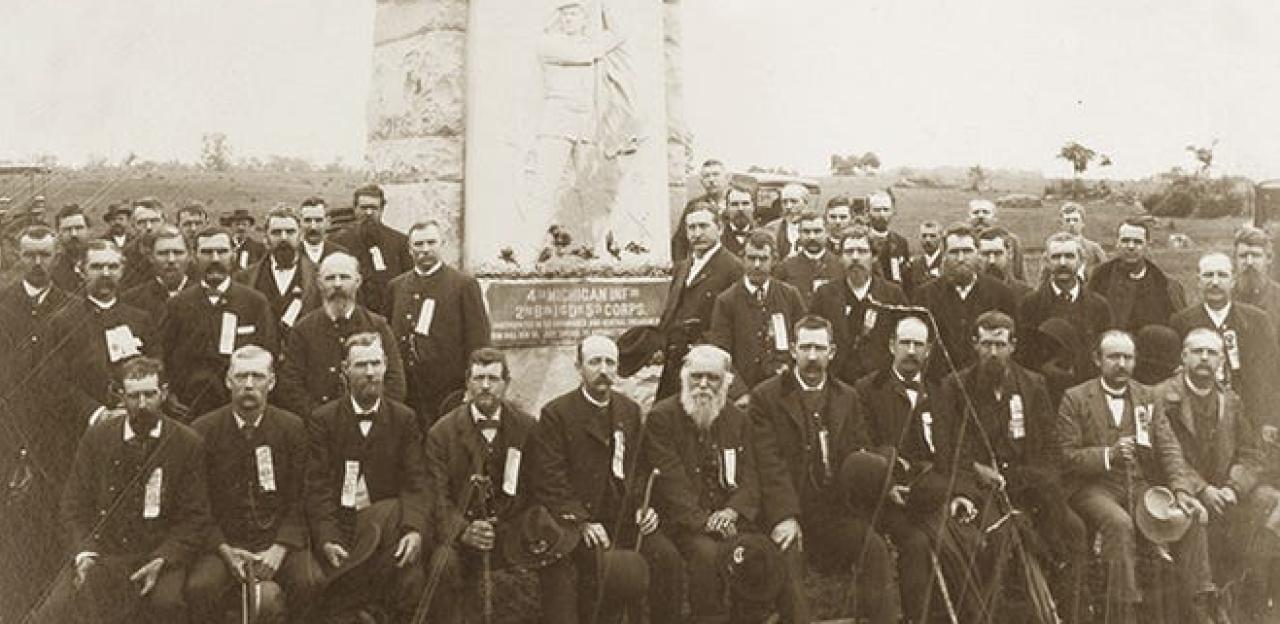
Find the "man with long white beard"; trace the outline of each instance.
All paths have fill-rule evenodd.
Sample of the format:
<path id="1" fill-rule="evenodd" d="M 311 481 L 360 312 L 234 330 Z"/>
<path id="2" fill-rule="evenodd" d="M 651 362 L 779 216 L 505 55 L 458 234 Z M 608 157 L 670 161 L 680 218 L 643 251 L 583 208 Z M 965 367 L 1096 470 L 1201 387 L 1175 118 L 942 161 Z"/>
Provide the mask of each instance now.
<path id="1" fill-rule="evenodd" d="M 751 441 L 751 426 L 746 414 L 728 401 L 729 377 L 732 369 L 730 355 L 716 346 L 702 345 L 691 348 L 681 370 L 681 393 L 655 403 L 647 419 L 646 453 L 653 466 L 661 471 L 654 490 L 654 506 L 667 523 L 667 530 L 685 560 L 692 623 L 723 621 L 728 609 L 724 602 L 725 586 L 719 565 L 738 544 L 738 535 L 760 530 L 755 522 L 760 506 L 757 472 Z"/>
<path id="2" fill-rule="evenodd" d="M 1246 227 L 1237 232 L 1234 242 L 1234 259 L 1237 278 L 1233 291 L 1233 300 L 1259 307 L 1269 314 L 1277 333 L 1280 334 L 1280 284 L 1270 277 L 1270 269 L 1274 259 L 1272 236 L 1265 229 Z"/>
<path id="3" fill-rule="evenodd" d="M 166 365 L 170 371 L 172 391 L 193 419 L 229 402 L 229 393 L 224 383 L 232 351 L 245 345 L 256 344 L 274 353 L 278 351 L 276 324 L 265 297 L 247 286 L 234 283 L 231 277 L 233 271 L 231 234 L 221 227 L 210 227 L 197 234 L 196 253 L 200 283 L 182 291 L 167 301 L 160 331 Z"/>
<path id="4" fill-rule="evenodd" d="M 323 259 L 318 271 L 318 280 L 323 302 L 321 306 L 301 318 L 290 333 L 285 346 L 276 398 L 279 404 L 306 420 L 318 406 L 338 398 L 343 393 L 342 362 L 342 342 L 353 334 L 371 332 L 379 335 L 386 350 L 385 394 L 396 401 L 403 401 L 406 395 L 404 370 L 394 336 L 385 318 L 357 303 L 361 279 L 359 266 L 356 258 L 344 252 L 337 252 Z"/>
<path id="5" fill-rule="evenodd" d="M 163 226 L 156 231 L 149 260 L 153 267 L 154 278 L 134 286 L 121 295 L 122 301 L 146 311 L 157 325 L 161 323 L 167 302 L 184 289 L 193 281 L 190 277 L 191 259 L 184 237 L 180 231 L 172 226 Z"/>
<path id="6" fill-rule="evenodd" d="M 299 248 L 299 217 L 286 209 L 274 209 L 266 215 L 266 239 L 267 253 L 263 258 L 235 276 L 236 281 L 253 288 L 265 296 L 278 323 L 277 328 L 283 342 L 287 339 L 289 332 L 302 316 L 320 306 L 321 299 L 319 290 L 316 284 L 315 266 L 302 260 Z"/>
<path id="7" fill-rule="evenodd" d="M 841 502 L 847 497 L 838 492 L 835 475 L 849 454 L 871 446 L 867 426 L 855 404 L 854 389 L 827 373 L 831 357 L 837 350 L 830 321 L 812 314 L 801 319 L 794 327 L 792 353 L 797 365 L 791 372 L 771 378 L 754 389 L 749 407 L 761 492 L 760 525 L 784 554 L 790 580 L 784 591 L 793 608 L 790 622 L 810 622 L 802 581 L 806 562 L 824 573 L 854 573 L 856 595 L 867 598 L 858 605 L 860 613 L 875 623 L 898 622 L 897 589 L 891 569 L 892 563 L 885 539 L 873 530 L 874 509 L 851 509 Z"/>

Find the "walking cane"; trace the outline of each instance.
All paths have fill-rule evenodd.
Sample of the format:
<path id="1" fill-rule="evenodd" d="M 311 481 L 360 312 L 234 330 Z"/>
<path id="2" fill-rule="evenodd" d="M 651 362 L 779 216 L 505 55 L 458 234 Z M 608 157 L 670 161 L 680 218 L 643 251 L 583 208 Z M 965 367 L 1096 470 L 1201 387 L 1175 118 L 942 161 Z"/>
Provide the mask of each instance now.
<path id="1" fill-rule="evenodd" d="M 482 620 L 483 624 L 491 624 L 493 619 L 492 563 L 490 550 L 481 551 L 482 576 L 481 580 Z M 479 504 L 479 517 L 489 518 L 491 523 L 495 523 L 496 519 L 490 506 L 492 495 L 492 481 L 487 475 L 473 474 L 471 479 L 477 493 L 477 500 Z"/>
<path id="2" fill-rule="evenodd" d="M 642 513 L 650 508 L 651 496 L 655 480 L 660 474 L 660 470 L 655 467 L 650 474 L 647 479 L 641 507 Z M 636 544 L 634 550 L 639 552 L 644 536 L 642 531 L 637 536 Z"/>
<path id="3" fill-rule="evenodd" d="M 241 624 L 253 624 L 257 621 L 258 609 L 260 598 L 260 587 L 259 582 L 255 575 L 250 572 L 240 585 L 241 593 Z"/>

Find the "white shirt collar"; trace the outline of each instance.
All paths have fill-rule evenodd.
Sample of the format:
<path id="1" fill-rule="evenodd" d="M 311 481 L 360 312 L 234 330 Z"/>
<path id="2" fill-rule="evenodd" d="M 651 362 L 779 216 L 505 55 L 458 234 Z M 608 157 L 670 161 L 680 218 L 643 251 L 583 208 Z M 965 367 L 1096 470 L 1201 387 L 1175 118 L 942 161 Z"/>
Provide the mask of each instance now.
<path id="1" fill-rule="evenodd" d="M 127 233 L 124 235 L 116 236 L 112 236 L 111 240 L 117 245 L 117 247 L 122 249 L 126 243 L 128 239 Z"/>
<path id="2" fill-rule="evenodd" d="M 932 265 L 936 262 L 942 251 L 940 246 L 932 253 L 925 253 L 924 256 L 927 260 L 927 264 Z"/>
<path id="3" fill-rule="evenodd" d="M 811 386 L 806 383 L 800 374 L 798 368 L 793 371 L 793 373 L 801 389 L 807 391 L 823 391 L 827 378 L 825 374 L 821 382 L 814 386 Z"/>
<path id="4" fill-rule="evenodd" d="M 436 261 L 438 262 L 429 269 L 425 271 L 420 270 L 415 264 L 414 269 L 413 268 L 414 273 L 421 277 L 428 277 L 433 275 L 439 271 L 443 265 L 443 261 Z"/>
<path id="5" fill-rule="evenodd" d="M 1128 389 L 1127 385 L 1117 388 L 1113 388 L 1107 384 L 1100 376 L 1099 381 L 1101 387 L 1108 398 L 1119 398 L 1114 395 L 1126 393 Z"/>
<path id="6" fill-rule="evenodd" d="M 851 290 L 855 296 L 860 301 L 864 301 L 867 299 L 872 282 L 870 278 L 860 287 L 855 287 L 851 284 L 849 284 Z M 845 283 L 848 283 L 847 279 Z"/>
<path id="7" fill-rule="evenodd" d="M 1074 282 L 1072 288 L 1068 291 L 1064 291 L 1054 282 L 1050 279 L 1050 284 L 1056 297 L 1061 297 L 1064 293 L 1069 295 L 1071 301 L 1075 302 L 1078 298 L 1080 290 L 1080 284 L 1078 280 Z"/>
<path id="8" fill-rule="evenodd" d="M 22 282 L 23 287 L 28 297 L 35 298 L 38 303 L 42 303 L 50 290 L 53 283 L 51 283 L 42 289 L 38 289 L 30 284 L 24 279 Z"/>
<path id="9" fill-rule="evenodd" d="M 232 280 L 229 276 L 224 278 L 220 284 L 212 289 L 220 294 L 226 294 Z M 202 284 L 207 290 L 210 286 L 207 281 L 202 281 Z"/>
<path id="10" fill-rule="evenodd" d="M 155 278 L 158 283 L 170 294 L 180 292 L 187 287 L 189 279 L 188 275 L 184 274 L 180 283 L 176 289 L 170 290 L 168 287 L 160 277 Z"/>
<path id="11" fill-rule="evenodd" d="M 601 408 L 609 407 L 610 401 L 607 397 L 603 402 L 599 401 L 593 397 L 586 391 L 585 387 L 580 386 L 580 391 L 585 399 L 594 406 Z"/>
<path id="12" fill-rule="evenodd" d="M 748 293 L 754 296 L 758 290 L 763 290 L 765 296 L 767 296 L 769 290 L 770 280 L 766 279 L 765 283 L 758 287 L 753 284 L 750 279 L 744 276 L 743 281 L 745 287 Z"/>
<path id="13" fill-rule="evenodd" d="M 354 397 L 349 397 L 353 408 L 353 412 L 358 415 L 365 413 L 376 413 L 379 411 L 381 402 L 381 397 L 375 400 L 374 406 L 367 410 L 362 409 L 356 401 Z"/>
<path id="14" fill-rule="evenodd" d="M 249 423 L 243 419 L 239 413 L 233 412 L 233 416 L 239 429 L 243 429 Z M 265 415 L 265 409 L 263 412 L 259 414 L 256 420 L 251 424 L 256 427 L 261 425 Z"/>
<path id="15" fill-rule="evenodd" d="M 976 277 L 968 284 L 963 286 L 953 286 L 953 287 L 959 296 L 961 300 L 967 300 L 967 298 L 975 287 L 978 280 Z"/>
<path id="16" fill-rule="evenodd" d="M 106 310 L 112 308 L 117 302 L 117 298 L 113 297 L 109 300 L 105 301 L 97 299 L 91 295 L 87 295 L 87 299 L 95 306 L 102 310 Z"/>
<path id="17" fill-rule="evenodd" d="M 720 248 L 720 243 L 718 239 L 701 257 L 693 256 L 691 260 L 690 270 L 686 279 L 686 286 L 690 284 L 699 274 L 714 255 Z"/>
<path id="18" fill-rule="evenodd" d="M 123 430 L 123 441 L 128 442 L 137 437 L 126 416 L 124 423 Z M 160 439 L 161 431 L 163 424 L 163 419 L 159 419 L 148 435 L 153 439 Z"/>
<path id="19" fill-rule="evenodd" d="M 911 380 L 907 380 L 897 369 L 891 366 L 890 369 L 893 376 L 899 381 L 905 383 L 909 381 L 918 383 L 922 381 L 921 379 L 921 375 L 918 371 L 916 374 Z"/>
<path id="20" fill-rule="evenodd" d="M 822 260 L 825 256 L 827 252 L 824 245 L 823 249 L 816 254 L 811 254 L 806 248 L 801 248 L 801 252 L 809 259 L 816 262 Z"/>
<path id="21" fill-rule="evenodd" d="M 1140 269 L 1135 273 L 1129 270 L 1127 273 L 1130 278 L 1136 280 L 1141 280 L 1146 276 L 1147 272 L 1147 266 L 1145 261 L 1140 263 Z"/>
<path id="22" fill-rule="evenodd" d="M 479 423 L 481 420 L 490 419 L 500 422 L 502 413 L 500 404 L 496 410 L 492 417 L 485 416 L 476 406 L 473 402 L 469 406 L 470 414 L 474 422 Z"/>
<path id="23" fill-rule="evenodd" d="M 1231 302 L 1228 302 L 1224 307 L 1219 310 L 1214 310 L 1206 304 L 1204 305 L 1204 309 L 1216 328 L 1221 328 L 1226 322 L 1226 320 L 1230 313 L 1232 306 Z"/>
<path id="24" fill-rule="evenodd" d="M 324 242 L 313 245 L 304 241 L 303 242 L 304 249 L 310 259 L 312 259 L 315 263 L 319 261 L 324 249 Z"/>
<path id="25" fill-rule="evenodd" d="M 336 317 L 331 314 L 327 306 L 324 308 L 326 316 L 329 316 L 330 320 L 334 321 L 351 319 L 357 306 L 353 304 L 347 311 L 345 314 Z"/>

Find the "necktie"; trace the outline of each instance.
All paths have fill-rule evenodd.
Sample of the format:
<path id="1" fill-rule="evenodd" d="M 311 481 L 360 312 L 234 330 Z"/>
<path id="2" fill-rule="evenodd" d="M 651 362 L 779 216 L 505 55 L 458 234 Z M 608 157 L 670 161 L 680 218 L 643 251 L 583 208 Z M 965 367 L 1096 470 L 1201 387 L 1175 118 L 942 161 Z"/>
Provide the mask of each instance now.
<path id="1" fill-rule="evenodd" d="M 763 286 L 757 288 L 755 294 L 755 298 L 757 303 L 763 306 L 765 301 L 765 291 Z"/>
<path id="2" fill-rule="evenodd" d="M 241 431 L 247 441 L 252 445 L 255 439 L 258 426 L 253 424 L 246 424 L 241 427 Z"/>
<path id="3" fill-rule="evenodd" d="M 374 412 L 372 411 L 357 412 L 357 418 L 360 422 L 365 423 L 372 423 L 374 418 Z"/>
<path id="4" fill-rule="evenodd" d="M 498 430 L 499 422 L 497 418 L 480 417 L 475 421 L 478 428 L 482 431 L 494 431 Z"/>

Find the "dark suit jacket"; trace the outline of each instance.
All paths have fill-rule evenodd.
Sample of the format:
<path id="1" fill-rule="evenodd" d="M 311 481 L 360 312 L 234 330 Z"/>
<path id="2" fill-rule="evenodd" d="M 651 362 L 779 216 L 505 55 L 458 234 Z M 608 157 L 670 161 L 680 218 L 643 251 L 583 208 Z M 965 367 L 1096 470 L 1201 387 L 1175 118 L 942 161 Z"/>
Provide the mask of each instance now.
<path id="1" fill-rule="evenodd" d="M 124 271 L 118 287 L 121 292 L 126 291 L 142 283 L 152 280 L 155 276 L 154 267 L 150 259 L 153 250 L 154 240 L 149 241 L 144 245 L 142 236 L 131 236 L 121 250 L 125 263 Z"/>
<path id="2" fill-rule="evenodd" d="M 736 387 L 731 390 L 731 396 L 737 398 L 756 385 L 792 363 L 788 349 L 777 350 L 773 335 L 772 315 L 781 314 L 784 318 L 786 345 L 790 346 L 794 324 L 806 314 L 804 304 L 798 291 L 787 283 L 772 279 L 768 283 L 763 306 L 747 290 L 742 279 L 717 296 L 713 311 L 708 342 L 725 350 L 732 356 Z M 736 383 L 739 378 L 743 383 Z"/>
<path id="3" fill-rule="evenodd" d="M 1109 304 L 1102 296 L 1081 287 L 1075 300 L 1069 303 L 1058 299 L 1052 285 L 1046 283 L 1022 299 L 1016 323 L 1018 337 L 1016 356 L 1019 363 L 1033 370 L 1044 372 L 1043 366 L 1054 357 L 1056 349 L 1048 337 L 1037 330 L 1040 325 L 1051 318 L 1061 318 L 1069 322 L 1075 331 L 1075 342 L 1063 346 L 1069 349 L 1066 360 L 1071 366 L 1070 376 L 1057 377 L 1046 373 L 1046 380 L 1050 387 L 1051 398 L 1057 399 L 1066 388 L 1076 385 L 1096 376 L 1098 372 L 1093 356 L 1100 335 L 1115 325 Z"/>
<path id="4" fill-rule="evenodd" d="M 750 234 L 756 227 L 753 223 L 744 230 L 735 230 L 729 224 L 724 225 L 720 239 L 722 247 L 741 259 L 745 251 L 745 246 Z M 684 232 L 680 232 L 679 236 L 685 240 L 684 246 L 687 248 L 687 237 Z M 688 255 L 687 249 L 679 259 L 685 259 Z"/>
<path id="5" fill-rule="evenodd" d="M 907 303 L 906 297 L 896 284 L 873 275 L 866 300 L 859 302 L 845 278 L 825 284 L 819 289 L 810 303 L 810 312 L 826 319 L 832 323 L 837 347 L 831 371 L 839 379 L 851 385 L 870 372 L 886 367 L 890 361 L 889 342 L 899 314 L 885 310 L 877 304 L 903 305 Z"/>
<path id="6" fill-rule="evenodd" d="M 913 296 L 916 290 L 941 275 L 941 268 L 943 255 L 940 250 L 937 256 L 931 263 L 924 253 L 917 254 L 910 259 L 906 272 L 906 277 L 902 287 L 908 296 Z"/>
<path id="7" fill-rule="evenodd" d="M 814 437 L 808 434 L 810 416 L 803 413 L 799 384 L 793 373 L 772 378 L 753 389 L 748 412 L 752 423 L 762 502 L 761 527 L 768 531 L 781 520 L 813 514 L 826 516 L 843 508 L 840 495 L 835 491 L 832 483 L 825 484 L 825 500 L 820 509 L 802 509 L 802 499 L 805 491 L 811 488 L 811 475 L 823 473 L 822 466 L 815 466 Z M 822 417 L 824 425 L 829 432 L 831 471 L 836 474 L 848 454 L 871 446 L 866 423 L 856 408 L 853 388 L 829 375 L 824 390 Z"/>
<path id="8" fill-rule="evenodd" d="M 472 494 L 472 509 L 462 509 L 471 477 L 478 474 L 489 478 L 493 497 L 487 509 L 498 521 L 499 530 L 526 505 L 528 484 L 527 480 L 528 442 L 537 423 L 532 417 L 512 404 L 504 402 L 501 408 L 498 431 L 492 443 L 487 442 L 472 417 L 470 403 L 465 403 L 441 417 L 427 433 L 425 458 L 428 489 L 432 496 L 433 504 L 430 517 L 434 526 L 434 543 L 438 545 L 452 544 L 471 520 L 485 517 L 477 513 L 481 505 L 478 494 Z M 504 472 L 511 450 L 520 451 L 520 456 L 514 496 L 504 491 Z"/>
<path id="9" fill-rule="evenodd" d="M 149 314 L 154 324 L 158 327 L 162 324 L 166 305 L 170 298 L 168 289 L 155 277 L 124 291 L 120 296 L 121 301 L 145 311 Z M 187 282 L 183 288 L 196 284 L 198 280 L 194 274 L 189 274 Z"/>
<path id="10" fill-rule="evenodd" d="M 1222 332 L 1234 331 L 1239 352 L 1239 371 L 1232 368 L 1225 349 L 1223 355 L 1224 367 L 1229 369 L 1229 377 L 1233 386 L 1237 388 L 1246 410 L 1257 425 L 1280 424 L 1280 414 L 1276 408 L 1280 403 L 1280 386 L 1277 382 L 1280 369 L 1280 354 L 1270 317 L 1262 310 L 1251 305 L 1234 302 L 1226 318 Z M 1171 319 L 1172 328 L 1183 338 L 1194 328 L 1217 329 L 1202 303 L 1180 310 Z"/>
<path id="11" fill-rule="evenodd" d="M 51 332 L 51 320 L 55 313 L 73 300 L 56 285 L 51 285 L 43 300 L 33 306 L 20 279 L 0 292 L 0 354 L 0 399 L 8 425 L 0 425 L 0 475 L 10 475 L 21 448 L 26 448 L 31 459 L 48 470 L 53 483 L 48 487 L 56 493 L 60 489 L 84 423 L 59 412 L 59 385 L 41 382 L 47 377 L 46 367 L 54 363 L 48 356 L 56 341 Z"/>
<path id="12" fill-rule="evenodd" d="M 921 385 L 916 404 L 913 409 L 903 385 L 893 373 L 890 366 L 862 377 L 854 386 L 857 406 L 868 426 L 870 442 L 874 447 L 894 447 L 899 456 L 912 464 L 914 470 L 918 464 L 934 463 L 939 439 L 938 424 L 931 406 L 933 393 L 928 383 L 919 375 Z M 925 417 L 929 419 L 929 435 L 926 436 Z"/>
<path id="13" fill-rule="evenodd" d="M 183 567 L 204 543 L 210 520 L 205 480 L 203 446 L 198 434 L 176 421 L 163 416 L 159 440 L 152 443 L 155 447 L 143 463 L 136 464 L 123 437 L 125 418 L 116 418 L 99 423 L 86 432 L 77 449 L 71 474 L 63 494 L 60 517 L 68 535 L 72 554 L 89 551 L 105 554 L 144 554 L 164 558 L 167 566 Z M 144 497 L 146 485 L 157 468 L 161 470 L 161 496 L 158 517 L 144 520 Z"/>
<path id="14" fill-rule="evenodd" d="M 203 437 L 205 452 L 206 482 L 213 521 L 207 545 L 214 548 L 223 543 L 257 552 L 278 543 L 293 551 L 306 548 L 308 535 L 304 514 L 305 509 L 304 486 L 310 448 L 305 425 L 296 415 L 268 405 L 256 430 L 252 446 L 236 422 L 232 408 L 228 405 L 203 415 L 192 423 L 192 428 Z M 256 452 L 262 446 L 270 449 L 275 491 L 265 491 L 259 478 Z"/>
<path id="15" fill-rule="evenodd" d="M 307 313 L 321 306 L 322 298 L 316 278 L 316 266 L 300 257 L 292 280 L 284 292 L 280 292 L 274 278 L 272 261 L 269 256 L 265 256 L 260 260 L 234 276 L 236 281 L 255 290 L 264 295 L 270 307 L 273 317 L 278 320 L 277 331 L 281 336 L 287 336 L 290 327 L 284 323 L 284 314 L 295 299 L 299 301 L 301 307 L 294 321 L 294 325 Z"/>
<path id="16" fill-rule="evenodd" d="M 919 288 L 913 296 L 913 302 L 928 308 L 937 324 L 939 344 L 950 354 L 952 362 L 957 370 L 968 367 L 977 360 L 972 341 L 975 320 L 981 313 L 991 310 L 999 310 L 1015 318 L 1017 303 L 1008 287 L 1001 282 L 987 275 L 978 274 L 977 281 L 967 299 L 961 300 L 955 288 L 949 280 L 942 278 L 937 279 Z M 939 379 L 950 372 L 947 368 L 947 358 L 935 348 L 926 371 L 929 377 Z"/>
<path id="17" fill-rule="evenodd" d="M 796 239 L 792 239 L 787 224 L 787 220 L 785 216 L 771 220 L 762 227 L 774 234 L 775 240 L 775 252 L 778 258 L 788 258 L 798 243 L 798 234 Z"/>
<path id="18" fill-rule="evenodd" d="M 307 421 L 311 445 L 310 462 L 306 480 L 307 512 L 314 543 L 320 545 L 331 542 L 352 546 L 355 509 L 340 506 L 346 461 L 358 461 L 368 489 L 370 504 L 395 497 L 401 504 L 401 532 L 417 531 L 426 539 L 431 498 L 427 485 L 422 437 L 414 412 L 403 404 L 384 396 L 367 438 L 362 434 L 349 395 L 343 394 L 337 399 L 318 407 Z"/>
<path id="19" fill-rule="evenodd" d="M 142 341 L 141 354 L 155 357 L 162 347 L 149 316 L 141 310 L 119 302 L 107 311 L 102 311 L 84 297 L 65 306 L 49 321 L 56 345 L 52 349 L 52 367 L 46 381 L 59 390 L 62 397 L 63 417 L 74 420 L 75 424 L 67 423 L 81 432 L 89 416 L 100 407 L 117 407 L 120 402 L 117 398 L 120 362 L 110 363 L 105 331 L 118 326 L 128 326 L 134 337 Z"/>
<path id="20" fill-rule="evenodd" d="M 83 289 L 83 280 L 76 269 L 76 260 L 65 253 L 59 252 L 56 256 L 50 271 L 50 275 L 54 284 L 68 294 L 77 294 Z"/>
<path id="21" fill-rule="evenodd" d="M 387 362 L 384 390 L 386 396 L 399 401 L 403 400 L 406 394 L 404 370 L 391 330 L 384 318 L 357 304 L 349 320 L 337 322 L 329 318 L 323 308 L 316 309 L 301 318 L 289 334 L 279 370 L 279 381 L 273 397 L 278 404 L 306 420 L 318 406 L 336 399 L 343 395 L 344 381 L 342 375 L 343 341 L 354 333 L 377 332 L 381 338 Z"/>
<path id="22" fill-rule="evenodd" d="M 1097 267 L 1092 272 L 1087 283 L 1087 289 L 1105 297 L 1113 310 L 1115 326 L 1133 333 L 1150 324 L 1168 325 L 1173 314 L 1187 306 L 1183 286 L 1150 261 L 1146 260 L 1146 274 L 1143 280 L 1135 281 L 1128 277 L 1128 269 L 1122 259 L 1114 258 Z"/>
<path id="23" fill-rule="evenodd" d="M 1100 381 L 1096 378 L 1066 390 L 1058 409 L 1056 432 L 1057 455 L 1062 464 L 1065 484 L 1070 494 L 1089 482 L 1106 482 L 1122 488 L 1127 486 L 1126 471 L 1117 458 L 1111 458 L 1111 470 L 1107 469 L 1104 457 L 1107 451 L 1121 436 L 1135 436 L 1135 413 L 1139 407 L 1151 415 L 1151 448 L 1138 447 L 1135 482 L 1164 483 L 1164 474 L 1156 459 L 1156 450 L 1173 436 L 1167 419 L 1159 417 L 1156 407 L 1157 396 L 1151 388 L 1130 380 L 1124 416 L 1119 427 L 1115 426 Z"/>
<path id="24" fill-rule="evenodd" d="M 613 393 L 607 408 L 601 409 L 587 401 L 579 387 L 552 400 L 544 406 L 532 440 L 533 460 L 530 464 L 531 494 L 535 503 L 545 505 L 553 515 L 579 522 L 599 522 L 612 532 L 618 514 L 628 514 L 636 505 L 636 497 L 646 475 L 639 474 L 642 447 L 640 408 L 635 402 L 619 393 Z M 616 479 L 612 467 L 618 433 L 622 434 L 624 479 Z"/>
<path id="25" fill-rule="evenodd" d="M 906 238 L 896 232 L 889 230 L 883 240 L 873 243 L 878 247 L 876 250 L 875 261 L 879 269 L 881 277 L 902 287 L 906 283 L 908 276 L 908 265 L 910 261 L 910 247 Z M 895 263 L 897 267 L 896 277 L 894 269 Z"/>
<path id="26" fill-rule="evenodd" d="M 801 294 L 805 304 L 810 305 L 817 288 L 827 283 L 838 281 L 844 278 L 845 270 L 839 259 L 834 253 L 827 251 L 815 262 L 802 252 L 782 260 L 775 272 L 775 277 L 795 287 Z"/>
<path id="27" fill-rule="evenodd" d="M 1204 431 L 1197 427 L 1189 392 L 1182 375 L 1177 375 L 1154 387 L 1157 416 L 1167 420 L 1175 437 L 1159 448 L 1161 460 L 1171 488 L 1197 495 L 1208 485 L 1233 487 L 1242 498 L 1248 495 L 1257 483 L 1259 474 L 1264 468 L 1265 451 L 1260 446 L 1260 437 L 1249 419 L 1245 418 L 1240 398 L 1231 389 L 1219 388 L 1219 406 L 1216 425 L 1212 430 Z"/>
<path id="28" fill-rule="evenodd" d="M 684 284 L 691 268 L 691 259 L 679 261 L 673 268 L 673 273 L 659 327 L 665 343 L 666 364 L 663 369 L 657 396 L 661 398 L 675 393 L 679 386 L 678 374 L 682 359 L 689 345 L 704 342 L 710 328 L 715 300 L 718 295 L 743 277 L 742 265 L 737 258 L 721 247 L 714 250 L 712 256 L 688 286 Z"/>
<path id="29" fill-rule="evenodd" d="M 353 225 L 335 235 L 334 242 L 344 247 L 358 259 L 363 280 L 359 292 L 359 302 L 370 310 L 384 316 L 390 314 L 391 308 L 388 292 L 389 282 L 395 277 L 413 268 L 414 264 L 409 249 L 406 235 L 381 223 L 362 223 Z M 381 271 L 376 268 L 370 249 L 378 247 L 385 268 Z"/>
<path id="30" fill-rule="evenodd" d="M 267 249 L 264 243 L 251 237 L 246 237 L 238 246 L 233 239 L 233 244 L 231 265 L 232 271 L 243 270 L 261 261 L 267 254 Z"/>
<path id="31" fill-rule="evenodd" d="M 1011 362 L 1003 400 L 999 401 L 991 394 L 979 395 L 976 391 L 974 366 L 945 377 L 932 403 L 939 434 L 939 453 L 944 463 L 961 471 L 971 470 L 974 462 L 991 466 L 995 462 L 998 469 L 1029 467 L 1055 469 L 1053 454 L 1056 418 L 1042 376 Z M 1012 396 L 1018 396 L 1022 404 L 1025 434 L 1022 439 L 1014 439 L 1010 428 Z"/>
<path id="32" fill-rule="evenodd" d="M 655 482 L 653 504 L 663 521 L 683 532 L 699 534 L 704 532 L 705 523 L 710 514 L 725 508 L 733 508 L 740 516 L 739 529 L 751 523 L 759 513 L 760 495 L 752 441 L 751 423 L 746 414 L 730 403 L 724 407 L 707 432 L 701 432 L 684 410 L 678 397 L 669 397 L 656 403 L 646 419 L 646 453 L 653 466 L 662 472 Z M 726 453 L 732 449 L 734 468 L 733 482 L 728 481 Z M 715 457 L 714 465 L 705 460 L 709 456 Z"/>
<path id="33" fill-rule="evenodd" d="M 171 390 L 184 405 L 188 406 L 193 417 L 220 407 L 230 400 L 225 384 L 225 375 L 231 358 L 219 352 L 224 313 L 235 314 L 237 328 L 234 349 L 251 344 L 259 346 L 275 354 L 279 353 L 277 323 L 264 296 L 248 287 L 233 281 L 218 305 L 211 304 L 202 285 L 190 286 L 168 301 L 161 324 L 161 337 L 167 376 Z"/>

